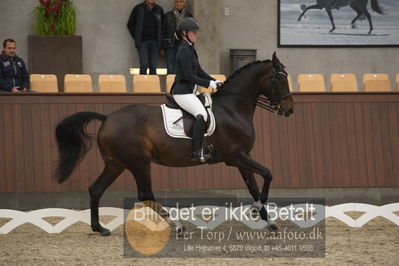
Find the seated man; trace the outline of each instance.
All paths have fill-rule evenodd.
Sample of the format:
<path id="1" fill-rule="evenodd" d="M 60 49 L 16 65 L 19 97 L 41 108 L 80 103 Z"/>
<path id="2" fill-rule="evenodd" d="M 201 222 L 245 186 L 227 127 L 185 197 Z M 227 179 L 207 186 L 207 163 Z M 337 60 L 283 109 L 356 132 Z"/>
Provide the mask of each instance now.
<path id="1" fill-rule="evenodd" d="M 24 63 L 23 59 L 16 55 L 16 42 L 11 39 L 6 39 L 3 43 L 3 51 L 0 57 L 0 92 L 11 92 L 16 93 L 25 92 L 29 91 L 29 74 Z"/>

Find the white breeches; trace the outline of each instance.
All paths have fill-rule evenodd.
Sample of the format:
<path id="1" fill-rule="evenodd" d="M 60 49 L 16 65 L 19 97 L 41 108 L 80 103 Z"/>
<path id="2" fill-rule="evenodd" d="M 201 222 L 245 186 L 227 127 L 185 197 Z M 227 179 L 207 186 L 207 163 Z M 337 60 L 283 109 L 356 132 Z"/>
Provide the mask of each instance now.
<path id="1" fill-rule="evenodd" d="M 195 117 L 199 116 L 197 115 L 202 115 L 205 121 L 209 120 L 208 119 L 208 116 L 206 111 L 200 100 L 193 94 L 174 94 L 173 97 L 178 105 L 186 111 Z"/>

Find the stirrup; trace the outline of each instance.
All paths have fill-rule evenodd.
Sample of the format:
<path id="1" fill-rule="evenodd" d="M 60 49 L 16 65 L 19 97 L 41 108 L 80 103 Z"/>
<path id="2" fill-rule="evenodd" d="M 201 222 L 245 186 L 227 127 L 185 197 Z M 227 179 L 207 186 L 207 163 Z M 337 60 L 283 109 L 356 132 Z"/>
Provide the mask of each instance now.
<path id="1" fill-rule="evenodd" d="M 191 154 L 192 158 L 191 160 L 194 161 L 198 162 L 205 163 L 213 157 L 209 154 L 204 152 L 204 149 L 199 149 Z"/>

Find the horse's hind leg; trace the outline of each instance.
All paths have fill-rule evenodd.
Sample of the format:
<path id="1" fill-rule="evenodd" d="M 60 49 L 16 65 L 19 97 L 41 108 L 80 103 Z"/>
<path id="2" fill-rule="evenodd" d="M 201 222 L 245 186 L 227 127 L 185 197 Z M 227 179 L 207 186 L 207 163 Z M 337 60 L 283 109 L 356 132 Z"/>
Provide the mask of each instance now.
<path id="1" fill-rule="evenodd" d="M 362 12 L 356 5 L 352 4 L 350 5 L 352 9 L 353 9 L 357 12 L 357 16 L 351 21 L 351 28 L 354 29 L 356 28 L 356 24 L 355 23 L 359 18 L 362 14 Z"/>
<path id="2" fill-rule="evenodd" d="M 131 172 L 135 179 L 137 185 L 138 193 L 138 200 L 143 201 L 155 201 L 155 198 L 152 190 L 151 175 L 150 166 L 150 162 L 143 162 L 139 164 L 141 165 L 135 166 L 132 168 L 128 167 L 129 171 Z"/>
<path id="3" fill-rule="evenodd" d="M 351 5 L 351 6 L 358 14 L 356 18 L 352 21 L 352 26 L 356 20 L 362 15 L 364 15 L 367 19 L 369 23 L 369 30 L 368 34 L 371 34 L 373 27 L 372 23 L 371 16 L 367 9 L 367 6 L 358 6 L 354 4 Z M 352 27 L 353 29 L 353 26 Z"/>
<path id="4" fill-rule="evenodd" d="M 364 14 L 368 20 L 369 24 L 369 30 L 368 34 L 371 34 L 372 30 L 373 32 L 373 27 L 370 13 L 368 12 L 367 7 L 366 7 L 364 11 Z"/>
<path id="5" fill-rule="evenodd" d="M 167 221 L 170 226 L 174 227 L 178 234 L 182 233 L 185 229 L 180 222 L 171 220 L 168 213 L 155 199 L 152 189 L 150 162 L 143 161 L 139 163 L 136 163 L 133 167 L 129 168 L 136 181 L 138 192 L 138 200 L 144 202 L 146 206 L 150 207 L 153 210 L 159 215 Z"/>
<path id="6" fill-rule="evenodd" d="M 329 17 L 330 21 L 332 25 L 332 27 L 329 32 L 332 32 L 336 29 L 333 17 L 332 12 L 330 8 L 325 8 L 326 11 Z"/>
<path id="7" fill-rule="evenodd" d="M 102 236 L 106 236 L 110 235 L 110 231 L 100 225 L 99 220 L 99 201 L 101 197 L 105 191 L 115 180 L 123 171 L 125 169 L 114 161 L 110 160 L 106 160 L 104 170 L 93 184 L 89 188 L 90 199 L 91 217 L 91 227 L 94 232 L 99 232 Z"/>
<path id="8" fill-rule="evenodd" d="M 310 6 L 304 9 L 303 11 L 298 18 L 298 21 L 301 21 L 302 18 L 308 10 L 313 9 L 323 9 L 323 6 L 319 5 L 320 4 L 317 4 Z"/>

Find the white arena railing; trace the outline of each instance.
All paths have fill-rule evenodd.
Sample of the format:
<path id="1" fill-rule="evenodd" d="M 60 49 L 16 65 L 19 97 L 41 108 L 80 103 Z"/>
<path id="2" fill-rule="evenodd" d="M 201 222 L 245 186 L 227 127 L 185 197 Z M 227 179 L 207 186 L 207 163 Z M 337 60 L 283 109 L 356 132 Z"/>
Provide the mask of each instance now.
<path id="1" fill-rule="evenodd" d="M 50 208 L 26 212 L 4 209 L 0 209 L 0 219 L 12 219 L 0 227 L 0 234 L 7 234 L 16 228 L 26 223 L 32 224 L 51 234 L 64 232 L 64 230 L 78 222 L 82 222 L 90 225 L 90 209 L 80 211 L 76 210 Z M 399 203 L 395 203 L 381 206 L 357 203 L 347 203 L 334 206 L 321 206 L 325 211 L 325 217 L 323 214 L 321 219 L 332 217 L 341 221 L 350 227 L 362 227 L 370 221 L 377 217 L 382 217 L 399 226 L 399 216 L 394 213 L 399 211 Z M 104 207 L 100 209 L 100 216 L 114 216 L 115 218 L 107 224 L 101 224 L 112 231 L 124 224 L 126 211 L 130 211 L 119 208 L 110 208 Z M 49 223 L 42 218 L 57 217 L 64 219 L 55 225 Z M 316 221 L 304 224 L 299 224 L 294 221 L 290 221 L 297 224 L 301 227 L 310 227 L 320 222 L 320 219 Z M 361 216 L 355 219 L 346 214 L 346 212 L 363 212 Z M 200 219 L 189 222 L 197 226 L 202 226 L 206 223 Z M 259 221 L 255 229 L 262 229 L 267 225 L 264 221 Z M 213 224 L 208 229 L 212 229 L 224 222 L 222 219 Z"/>

